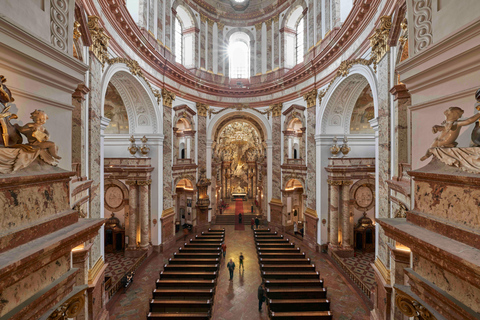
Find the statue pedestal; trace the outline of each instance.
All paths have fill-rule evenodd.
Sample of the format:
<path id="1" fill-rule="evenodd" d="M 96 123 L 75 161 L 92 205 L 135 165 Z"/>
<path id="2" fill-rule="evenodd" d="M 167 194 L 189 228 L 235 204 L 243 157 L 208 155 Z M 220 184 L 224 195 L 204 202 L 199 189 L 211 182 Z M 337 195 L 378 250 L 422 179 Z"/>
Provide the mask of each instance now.
<path id="1" fill-rule="evenodd" d="M 197 206 L 197 224 L 195 230 L 195 232 L 201 232 L 206 230 L 210 227 L 210 223 L 208 221 L 208 207 L 201 207 Z"/>

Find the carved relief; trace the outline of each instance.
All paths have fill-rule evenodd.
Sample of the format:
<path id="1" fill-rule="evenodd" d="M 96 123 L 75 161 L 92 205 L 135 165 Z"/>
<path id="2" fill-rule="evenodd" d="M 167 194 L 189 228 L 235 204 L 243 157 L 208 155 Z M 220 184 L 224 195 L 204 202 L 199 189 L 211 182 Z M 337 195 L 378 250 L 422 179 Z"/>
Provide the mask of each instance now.
<path id="1" fill-rule="evenodd" d="M 390 48 L 388 44 L 388 40 L 389 34 L 391 27 L 391 16 L 384 16 L 380 18 L 380 26 L 375 31 L 373 35 L 369 38 L 372 52 L 372 58 L 377 64 L 389 50 Z"/>
<path id="2" fill-rule="evenodd" d="M 432 17 L 431 0 L 414 0 L 413 10 L 414 20 L 414 53 L 418 53 L 431 44 L 433 40 L 432 29 Z"/>
<path id="3" fill-rule="evenodd" d="M 46 320 L 58 320 L 65 319 L 74 318 L 84 309 L 85 301 L 85 294 L 86 288 L 81 291 L 77 293 L 59 306 Z"/>
<path id="4" fill-rule="evenodd" d="M 110 38 L 106 34 L 104 30 L 100 25 L 98 16 L 88 16 L 88 27 L 90 31 L 92 40 L 92 44 L 90 49 L 93 53 L 99 60 L 103 65 L 107 61 L 108 57 L 108 45 Z"/>
<path id="5" fill-rule="evenodd" d="M 51 0 L 50 17 L 51 41 L 54 46 L 62 51 L 67 52 L 68 48 L 68 25 L 67 27 L 68 19 L 68 3 L 64 0 Z"/>
<path id="6" fill-rule="evenodd" d="M 317 91 L 318 90 L 314 89 L 310 91 L 303 96 L 304 100 L 307 101 L 307 108 L 310 108 L 316 106 L 316 103 Z"/>
<path id="7" fill-rule="evenodd" d="M 207 112 L 209 109 L 209 108 L 206 104 L 197 102 L 196 105 L 197 111 L 199 116 L 205 117 L 207 116 Z"/>
<path id="8" fill-rule="evenodd" d="M 272 116 L 275 117 L 281 116 L 282 109 L 283 105 L 282 103 L 275 103 L 277 104 L 273 104 L 270 108 L 271 112 L 272 112 Z"/>
<path id="9" fill-rule="evenodd" d="M 168 89 L 163 88 L 162 91 L 163 105 L 167 107 L 172 107 L 172 104 L 176 97 L 175 93 L 172 92 L 167 90 Z"/>

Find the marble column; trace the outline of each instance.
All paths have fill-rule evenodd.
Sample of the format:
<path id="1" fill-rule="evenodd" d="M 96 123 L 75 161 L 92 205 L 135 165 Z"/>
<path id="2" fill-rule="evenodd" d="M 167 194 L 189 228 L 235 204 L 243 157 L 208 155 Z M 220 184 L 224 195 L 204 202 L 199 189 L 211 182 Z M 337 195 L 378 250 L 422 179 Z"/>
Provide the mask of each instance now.
<path id="1" fill-rule="evenodd" d="M 322 5 L 322 0 L 316 0 L 316 22 L 315 24 L 317 29 L 316 34 L 317 35 L 315 44 L 318 44 L 321 39 L 323 38 L 322 21 L 322 14 L 323 10 Z"/>
<path id="2" fill-rule="evenodd" d="M 169 48 L 171 48 L 171 41 L 170 41 L 172 37 L 172 13 L 171 0 L 164 0 L 165 2 L 165 19 L 164 17 L 165 23 L 165 40 L 164 45 Z"/>
<path id="3" fill-rule="evenodd" d="M 273 68 L 272 67 L 272 54 L 273 56 L 272 47 L 272 20 L 270 19 L 265 22 L 266 26 L 267 40 L 266 61 L 266 68 L 267 72 L 271 72 Z"/>
<path id="4" fill-rule="evenodd" d="M 350 227 L 350 187 L 353 182 L 349 180 L 345 180 L 342 184 L 342 202 L 341 200 L 342 208 L 342 245 L 342 249 L 347 250 L 352 250 L 352 235 L 353 237 L 352 231 Z"/>
<path id="5" fill-rule="evenodd" d="M 325 12 L 325 33 L 328 33 L 330 30 L 331 32 L 331 18 L 330 20 L 331 12 L 331 0 L 325 0 L 325 8 L 324 6 Z"/>
<path id="6" fill-rule="evenodd" d="M 315 27 L 314 18 L 315 20 L 314 13 L 314 0 L 309 0 L 308 2 L 308 6 L 309 10 L 307 11 L 307 15 L 305 18 L 305 22 L 307 29 L 308 38 L 307 39 L 307 50 L 305 51 L 305 55 L 307 53 L 309 49 L 315 45 L 314 39 Z"/>
<path id="7" fill-rule="evenodd" d="M 255 61 L 255 75 L 261 74 L 262 72 L 262 46 L 261 48 L 262 40 L 262 27 L 263 23 L 259 23 L 255 24 L 256 33 L 255 48 L 256 46 Z"/>
<path id="8" fill-rule="evenodd" d="M 281 124 L 281 112 L 276 116 L 272 116 L 272 156 L 273 154 L 272 161 L 272 199 L 281 199 L 281 141 L 282 137 Z"/>
<path id="9" fill-rule="evenodd" d="M 140 0 L 139 3 L 138 22 L 139 27 L 142 27 L 146 29 L 148 28 L 148 1 L 150 0 Z"/>
<path id="10" fill-rule="evenodd" d="M 207 29 L 206 31 L 207 17 L 202 14 L 200 14 L 201 21 L 200 26 L 200 54 L 199 58 L 200 58 L 199 64 L 201 69 L 206 70 L 206 37 Z"/>
<path id="11" fill-rule="evenodd" d="M 254 76 L 255 74 L 255 51 L 256 53 L 255 44 L 255 40 L 252 39 L 250 42 L 250 68 L 249 73 L 250 71 L 250 76 Z"/>
<path id="12" fill-rule="evenodd" d="M 328 181 L 330 188 L 330 203 L 329 207 L 330 215 L 330 224 L 329 222 L 330 231 L 329 248 L 336 250 L 338 246 L 338 242 L 339 210 L 339 199 L 340 185 L 341 181 Z"/>
<path id="13" fill-rule="evenodd" d="M 86 140 L 85 132 L 85 128 L 87 124 L 86 114 L 86 110 L 87 106 L 85 102 L 85 96 L 89 93 L 90 89 L 88 88 L 83 84 L 78 85 L 77 89 L 74 94 L 77 98 L 72 99 L 72 104 L 74 108 L 72 112 L 72 163 L 78 163 L 81 168 L 80 174 L 82 177 L 86 175 L 86 167 L 85 165 L 86 155 L 85 138 Z"/>
<path id="14" fill-rule="evenodd" d="M 164 41 L 164 34 L 163 29 L 164 31 L 164 24 L 163 26 L 164 20 L 163 16 L 164 14 L 164 7 L 163 9 L 164 4 L 163 0 L 157 0 L 157 40 L 159 40 L 163 45 Z"/>
<path id="15" fill-rule="evenodd" d="M 224 63 L 227 58 L 227 49 L 224 40 L 224 25 L 220 23 L 217 22 L 218 36 L 217 35 L 218 43 L 218 69 L 217 73 L 221 75 L 224 75 Z"/>
<path id="16" fill-rule="evenodd" d="M 137 245 L 137 223 L 138 201 L 138 186 L 135 180 L 129 180 L 125 182 L 129 187 L 129 207 L 130 211 L 128 215 L 129 229 L 127 232 L 128 240 L 128 250 L 135 250 Z"/>
<path id="17" fill-rule="evenodd" d="M 279 30 L 279 48 L 280 46 L 279 55 L 279 67 L 281 68 L 285 67 L 285 54 L 286 50 L 285 45 L 285 35 L 284 28 L 283 28 Z M 284 53 L 280 55 L 280 51 Z"/>
<path id="18" fill-rule="evenodd" d="M 306 134 L 307 146 L 307 175 L 306 184 L 307 204 L 307 208 L 316 212 L 316 190 L 317 186 L 316 181 L 316 147 L 315 134 L 316 112 L 316 103 L 309 108 L 307 108 L 307 130 Z M 304 155 L 300 153 L 300 157 L 304 157 Z"/>
<path id="19" fill-rule="evenodd" d="M 154 35 L 155 30 L 154 29 L 154 21 L 155 9 L 154 11 L 155 5 L 155 0 L 149 0 L 148 15 L 148 31 L 152 32 Z"/>
<path id="20" fill-rule="evenodd" d="M 207 54 L 207 60 L 206 67 L 207 71 L 214 73 L 213 72 L 213 29 L 214 21 L 213 21 L 209 19 L 207 20 L 208 36 L 208 42 L 206 56 Z"/>
<path id="21" fill-rule="evenodd" d="M 399 176 L 398 167 L 398 163 L 408 163 L 408 108 L 411 104 L 411 98 L 407 88 L 406 88 L 405 84 L 397 84 L 390 89 L 390 93 L 394 96 L 394 128 L 395 135 L 394 144 L 394 152 L 395 156 L 392 170 L 393 170 L 395 176 Z"/>
<path id="22" fill-rule="evenodd" d="M 140 233 L 141 237 L 140 246 L 141 248 L 145 248 L 149 246 L 149 236 L 150 232 L 149 215 L 149 184 L 151 184 L 151 180 L 147 180 L 145 181 L 138 181 L 139 189 L 139 207 L 140 229 Z"/>
<path id="23" fill-rule="evenodd" d="M 170 210 L 173 208 L 172 191 L 173 178 L 172 177 L 172 140 L 173 136 L 172 123 L 172 103 L 175 98 L 174 94 L 164 89 L 162 92 L 163 100 L 162 98 L 163 108 L 163 132 L 164 136 L 163 149 L 163 214 L 166 210 Z"/>
<path id="24" fill-rule="evenodd" d="M 197 120 L 198 124 L 197 125 L 198 149 L 199 150 L 205 150 L 207 145 L 206 130 L 206 123 L 207 115 L 198 113 Z M 201 152 L 202 151 L 198 152 L 198 168 L 206 168 L 206 153 L 205 151 Z M 197 110 L 199 109 L 198 102 L 197 104 Z"/>

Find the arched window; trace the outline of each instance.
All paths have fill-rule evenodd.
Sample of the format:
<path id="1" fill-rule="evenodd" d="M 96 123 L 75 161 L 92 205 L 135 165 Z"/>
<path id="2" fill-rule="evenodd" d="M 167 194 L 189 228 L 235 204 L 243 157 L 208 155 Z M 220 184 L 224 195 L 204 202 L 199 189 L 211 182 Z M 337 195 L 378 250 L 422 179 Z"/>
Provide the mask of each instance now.
<path id="1" fill-rule="evenodd" d="M 194 67 L 195 55 L 194 49 L 195 31 L 193 20 L 189 12 L 182 6 L 178 6 L 176 9 L 175 22 L 174 20 L 175 38 L 174 49 L 175 57 L 175 61 L 182 64 L 188 68 Z"/>
<path id="2" fill-rule="evenodd" d="M 286 66 L 290 68 L 303 61 L 304 53 L 304 37 L 305 25 L 303 15 L 303 9 L 301 6 L 297 6 L 289 15 L 287 18 L 287 21 L 285 25 L 285 31 L 284 35 L 285 39 L 285 56 Z"/>
<path id="3" fill-rule="evenodd" d="M 304 18 L 303 18 L 298 22 L 296 30 L 296 62 L 297 64 L 301 62 L 303 62 L 304 56 Z"/>
<path id="4" fill-rule="evenodd" d="M 179 63 L 183 63 L 183 38 L 182 34 L 183 34 L 182 26 L 177 16 L 175 19 L 175 61 Z"/>
<path id="5" fill-rule="evenodd" d="M 236 32 L 230 36 L 228 50 L 230 70 L 229 69 L 230 78 L 249 78 L 250 64 L 250 49 L 249 44 L 250 40 L 249 36 L 245 33 L 241 32 Z"/>

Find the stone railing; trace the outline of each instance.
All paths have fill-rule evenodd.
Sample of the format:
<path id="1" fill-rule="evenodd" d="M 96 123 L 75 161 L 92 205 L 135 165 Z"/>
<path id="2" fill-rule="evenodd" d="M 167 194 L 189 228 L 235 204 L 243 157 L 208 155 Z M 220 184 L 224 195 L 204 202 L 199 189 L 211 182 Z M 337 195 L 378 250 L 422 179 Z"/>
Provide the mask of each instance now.
<path id="1" fill-rule="evenodd" d="M 370 300 L 371 295 L 371 291 L 369 286 L 364 283 L 363 282 L 356 274 L 351 271 L 339 256 L 332 251 L 332 257 L 335 261 L 342 269 L 354 282 L 365 294 Z"/>
<path id="2" fill-rule="evenodd" d="M 437 320 L 437 316 L 435 311 L 430 310 L 419 302 L 420 299 L 410 291 L 410 287 L 401 285 L 395 285 L 395 303 L 398 308 L 405 316 L 420 320 Z"/>
<path id="3" fill-rule="evenodd" d="M 118 279 L 108 290 L 108 295 L 109 299 L 112 298 L 115 293 L 121 288 L 122 284 L 122 278 Z M 144 253 L 135 263 L 126 273 L 127 274 L 132 273 L 130 272 L 135 272 L 141 264 L 147 257 L 147 252 Z"/>

